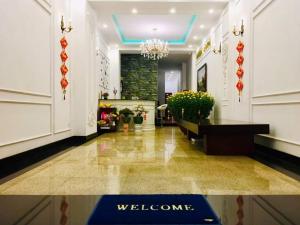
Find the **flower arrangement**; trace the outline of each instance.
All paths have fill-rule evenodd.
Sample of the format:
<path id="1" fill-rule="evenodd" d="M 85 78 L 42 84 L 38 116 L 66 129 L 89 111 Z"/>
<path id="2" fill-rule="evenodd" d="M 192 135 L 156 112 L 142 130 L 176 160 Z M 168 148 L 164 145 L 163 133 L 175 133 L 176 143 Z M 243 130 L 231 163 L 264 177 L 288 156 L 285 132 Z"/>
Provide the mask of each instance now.
<path id="1" fill-rule="evenodd" d="M 211 95 L 206 92 L 205 92 L 204 92 L 182 91 L 184 92 L 179 92 L 171 96 L 169 96 L 168 101 L 168 106 L 172 114 L 177 121 L 181 119 L 187 120 L 188 121 L 197 123 L 198 121 L 202 119 L 206 119 L 209 115 L 214 105 L 214 99 Z"/>
<path id="2" fill-rule="evenodd" d="M 101 108 L 111 108 L 112 106 L 112 104 L 108 104 L 100 103 L 99 106 Z"/>
<path id="3" fill-rule="evenodd" d="M 147 113 L 148 112 L 144 109 L 143 105 L 137 105 L 134 110 L 135 114 L 134 121 L 135 124 L 142 124 L 143 122 L 143 116 L 142 118 L 143 113 Z"/>

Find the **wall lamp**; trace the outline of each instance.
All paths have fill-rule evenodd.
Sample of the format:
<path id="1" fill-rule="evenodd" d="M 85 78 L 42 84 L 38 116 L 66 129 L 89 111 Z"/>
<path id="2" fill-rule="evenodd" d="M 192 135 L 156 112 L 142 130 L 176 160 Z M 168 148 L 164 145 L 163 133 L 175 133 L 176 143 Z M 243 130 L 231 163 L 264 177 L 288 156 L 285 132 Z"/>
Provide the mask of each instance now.
<path id="1" fill-rule="evenodd" d="M 64 32 L 68 33 L 72 31 L 73 27 L 71 25 L 71 21 L 69 21 L 69 25 L 67 26 L 65 26 L 64 18 L 62 15 L 61 20 L 61 29 L 62 33 L 66 33 Z"/>
<path id="2" fill-rule="evenodd" d="M 219 48 L 218 49 L 214 48 L 213 51 L 215 54 L 221 54 L 222 50 L 222 45 L 220 41 Z"/>
<path id="3" fill-rule="evenodd" d="M 240 28 L 241 29 L 237 30 L 235 24 L 233 30 L 234 31 L 232 31 L 235 36 L 243 36 L 244 32 L 244 24 L 242 19 Z"/>

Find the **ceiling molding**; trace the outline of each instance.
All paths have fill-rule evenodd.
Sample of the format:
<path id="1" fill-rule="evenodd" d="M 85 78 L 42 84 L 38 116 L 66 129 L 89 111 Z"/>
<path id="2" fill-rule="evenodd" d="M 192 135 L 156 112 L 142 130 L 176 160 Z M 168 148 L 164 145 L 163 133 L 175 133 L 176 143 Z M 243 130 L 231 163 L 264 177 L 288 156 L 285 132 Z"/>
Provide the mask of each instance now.
<path id="1" fill-rule="evenodd" d="M 113 14 L 112 17 L 115 27 L 119 36 L 121 40 L 122 44 L 127 45 L 137 45 L 142 43 L 146 40 L 142 39 L 131 39 L 127 38 L 124 34 L 124 32 L 119 22 L 118 17 L 117 15 Z M 186 31 L 185 31 L 180 39 L 163 40 L 168 42 L 168 44 L 173 45 L 185 45 L 193 28 L 193 26 L 197 19 L 197 15 L 192 15 L 188 23 Z"/>

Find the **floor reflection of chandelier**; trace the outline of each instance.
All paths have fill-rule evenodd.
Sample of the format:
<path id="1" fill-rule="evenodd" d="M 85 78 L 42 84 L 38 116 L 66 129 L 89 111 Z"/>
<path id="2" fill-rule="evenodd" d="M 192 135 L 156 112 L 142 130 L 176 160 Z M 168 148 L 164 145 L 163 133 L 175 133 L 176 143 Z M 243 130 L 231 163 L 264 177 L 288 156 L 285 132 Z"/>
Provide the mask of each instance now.
<path id="1" fill-rule="evenodd" d="M 164 41 L 157 39 L 151 39 L 147 40 L 141 44 L 141 55 L 148 58 L 148 59 L 157 60 L 158 60 L 167 56 L 169 52 L 168 47 L 168 43 Z"/>

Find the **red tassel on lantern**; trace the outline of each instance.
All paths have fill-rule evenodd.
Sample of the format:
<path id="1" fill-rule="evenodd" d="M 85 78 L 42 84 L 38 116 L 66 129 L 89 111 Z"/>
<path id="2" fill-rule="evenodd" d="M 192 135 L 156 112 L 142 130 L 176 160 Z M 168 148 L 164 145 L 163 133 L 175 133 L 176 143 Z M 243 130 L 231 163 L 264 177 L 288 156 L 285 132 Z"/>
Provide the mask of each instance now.
<path id="1" fill-rule="evenodd" d="M 237 88 L 239 92 L 239 101 L 240 103 L 240 99 L 241 93 L 242 91 L 244 86 L 242 81 L 240 79 L 236 85 Z"/>

